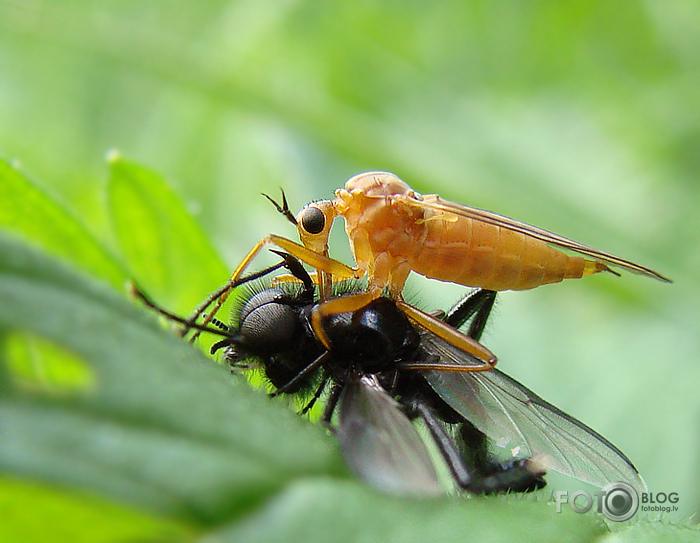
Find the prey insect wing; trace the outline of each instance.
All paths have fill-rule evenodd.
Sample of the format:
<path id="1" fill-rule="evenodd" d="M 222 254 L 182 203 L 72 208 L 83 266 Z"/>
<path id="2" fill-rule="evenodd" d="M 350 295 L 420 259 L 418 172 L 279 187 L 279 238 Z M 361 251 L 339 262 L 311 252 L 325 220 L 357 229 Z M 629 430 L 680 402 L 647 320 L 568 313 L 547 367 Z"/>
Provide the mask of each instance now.
<path id="1" fill-rule="evenodd" d="M 447 404 L 481 430 L 498 446 L 508 450 L 511 457 L 534 457 L 540 465 L 573 478 L 599 486 L 618 480 L 628 482 L 641 492 L 646 491 L 646 485 L 631 461 L 616 447 L 602 436 L 584 424 L 547 402 L 520 383 L 496 369 L 487 372 L 475 373 L 461 373 L 438 371 L 426 371 L 425 377 L 433 389 Z M 434 335 L 421 332 L 421 342 L 427 350 L 456 363 L 463 359 L 463 353 Z"/>
<path id="2" fill-rule="evenodd" d="M 426 446 L 415 427 L 396 401 L 382 388 L 375 375 L 364 375 L 354 382 L 345 384 L 340 401 L 337 435 L 342 453 L 349 466 L 363 479 L 376 488 L 380 488 L 392 494 L 430 496 L 440 495 L 444 492 Z"/>
<path id="3" fill-rule="evenodd" d="M 652 269 L 583 244 L 541 228 L 489 211 L 444 200 L 437 195 L 424 195 L 422 200 L 404 196 L 399 200 L 410 205 L 443 213 L 451 214 L 487 223 L 526 235 L 563 249 L 568 250 L 634 273 L 669 283 L 670 280 Z"/>

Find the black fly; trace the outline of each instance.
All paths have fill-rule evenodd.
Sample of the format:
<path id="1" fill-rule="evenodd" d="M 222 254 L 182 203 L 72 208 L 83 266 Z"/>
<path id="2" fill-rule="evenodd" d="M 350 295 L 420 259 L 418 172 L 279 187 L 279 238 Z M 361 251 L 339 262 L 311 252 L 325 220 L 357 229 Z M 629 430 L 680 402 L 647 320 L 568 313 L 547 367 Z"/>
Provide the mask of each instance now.
<path id="1" fill-rule="evenodd" d="M 427 448 L 412 421 L 421 418 L 446 463 L 458 488 L 479 494 L 515 491 L 531 491 L 545 487 L 544 473 L 547 468 L 601 487 L 612 481 L 626 481 L 642 491 L 646 485 L 626 456 L 602 436 L 547 402 L 499 370 L 468 372 L 458 371 L 480 361 L 411 321 L 389 298 L 381 297 L 356 311 L 325 316 L 322 324 L 332 346 L 326 350 L 315 336 L 309 318 L 317 300 L 313 282 L 298 260 L 284 253 L 278 253 L 285 261 L 254 275 L 259 277 L 285 266 L 300 285 L 268 287 L 250 296 L 236 312 L 233 327 L 216 321 L 217 328 L 202 328 L 224 337 L 211 348 L 212 352 L 224 349 L 224 358 L 234 370 L 259 368 L 275 389 L 272 395 L 295 395 L 307 398 L 304 413 L 321 397 L 327 396 L 322 422 L 335 430 L 345 461 L 360 477 L 380 490 L 401 495 L 437 495 L 444 491 Z M 463 329 L 472 338 L 479 340 L 496 297 L 494 292 L 477 289 L 462 299 L 450 313 L 440 315 L 449 326 Z M 159 308 L 136 290 L 143 301 L 166 316 L 193 328 L 201 328 Z M 503 461 L 495 456 L 493 444 L 507 452 Z"/>

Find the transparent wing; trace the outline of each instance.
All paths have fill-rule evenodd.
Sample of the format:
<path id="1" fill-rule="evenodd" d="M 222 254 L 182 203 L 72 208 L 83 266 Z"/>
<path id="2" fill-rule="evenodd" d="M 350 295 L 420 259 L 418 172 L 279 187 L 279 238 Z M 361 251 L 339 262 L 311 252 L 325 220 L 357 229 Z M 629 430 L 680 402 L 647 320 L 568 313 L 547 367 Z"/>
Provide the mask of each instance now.
<path id="1" fill-rule="evenodd" d="M 396 197 L 406 204 L 423 208 L 428 208 L 435 211 L 452 214 L 487 223 L 520 233 L 556 246 L 629 271 L 665 282 L 671 282 L 668 278 L 649 268 L 633 262 L 599 250 L 543 229 L 488 211 L 444 200 L 436 195 L 424 195 L 422 200 L 404 196 Z"/>
<path id="2" fill-rule="evenodd" d="M 426 379 L 441 398 L 484 433 L 499 447 L 508 450 L 510 457 L 534 457 L 540 465 L 573 478 L 602 487 L 611 482 L 626 481 L 641 492 L 646 492 L 646 485 L 634 466 L 622 452 L 605 438 L 581 422 L 568 415 L 504 373 L 495 369 L 484 372 L 461 373 L 432 370 L 425 372 Z M 427 351 L 456 362 L 468 355 L 426 331 L 421 331 L 423 344 Z"/>
<path id="3" fill-rule="evenodd" d="M 388 395 L 373 375 L 362 376 L 358 382 L 346 384 L 340 400 L 339 421 L 337 435 L 344 458 L 350 467 L 367 483 L 385 492 L 403 496 L 436 496 L 444 493 L 428 451 L 416 429 L 393 398 Z"/>

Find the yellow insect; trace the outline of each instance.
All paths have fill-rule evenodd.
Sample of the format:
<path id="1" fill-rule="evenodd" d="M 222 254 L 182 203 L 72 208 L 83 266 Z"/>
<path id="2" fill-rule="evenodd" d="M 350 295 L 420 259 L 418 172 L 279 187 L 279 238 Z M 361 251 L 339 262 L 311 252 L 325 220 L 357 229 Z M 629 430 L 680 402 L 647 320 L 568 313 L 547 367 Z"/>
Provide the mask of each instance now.
<path id="1" fill-rule="evenodd" d="M 666 282 L 671 281 L 652 269 L 598 250 L 542 229 L 487 211 L 443 200 L 437 195 L 421 196 L 395 175 L 384 172 L 361 173 L 347 181 L 344 188 L 337 190 L 334 199 L 309 203 L 293 218 L 284 199 L 282 206 L 275 204 L 297 227 L 302 245 L 276 235 L 267 236 L 254 247 L 232 275 L 231 282 L 236 280 L 263 246 L 273 243 L 319 271 L 323 297 L 328 297 L 331 278 L 368 277 L 367 292 L 322 303 L 311 319 L 318 338 L 328 346 L 328 340 L 321 325 L 322 315 L 354 311 L 380 296 L 386 287 L 402 310 L 432 332 L 484 361 L 483 371 L 490 369 L 497 360 L 487 348 L 402 301 L 401 294 L 410 271 L 438 280 L 495 291 L 522 290 L 605 271 L 615 273 L 611 266 Z M 331 226 L 338 215 L 345 219 L 347 233 L 357 268 L 350 268 L 328 257 L 328 242 Z M 214 313 L 227 297 L 226 291 L 219 299 Z M 577 253 L 572 256 L 561 249 Z"/>
<path id="2" fill-rule="evenodd" d="M 541 285 L 611 270 L 608 265 L 614 266 L 666 282 L 670 280 L 653 270 L 536 227 L 487 211 L 443 200 L 437 195 L 421 196 L 395 175 L 381 171 L 359 174 L 347 181 L 345 188 L 336 190 L 336 199 L 311 203 L 303 208 L 295 220 L 303 246 L 321 254 L 326 254 L 330 227 L 335 217 L 342 216 L 346 223 L 346 230 L 358 269 L 369 277 L 370 289 L 388 287 L 394 297 L 399 297 L 410 271 L 430 278 L 494 291 L 531 289 Z M 561 249 L 565 249 L 583 256 L 565 254 Z"/>

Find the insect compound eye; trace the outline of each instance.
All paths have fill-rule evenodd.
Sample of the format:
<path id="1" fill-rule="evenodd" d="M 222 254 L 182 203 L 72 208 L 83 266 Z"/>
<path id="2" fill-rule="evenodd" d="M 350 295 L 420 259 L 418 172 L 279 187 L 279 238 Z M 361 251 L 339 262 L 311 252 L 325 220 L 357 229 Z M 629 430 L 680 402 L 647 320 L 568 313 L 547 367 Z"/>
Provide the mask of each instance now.
<path id="1" fill-rule="evenodd" d="M 293 338 L 298 320 L 295 312 L 288 304 L 280 303 L 281 298 L 289 296 L 283 289 L 267 289 L 251 297 L 242 309 L 240 317 L 240 328 L 239 333 L 243 336 L 246 346 L 265 352 L 274 352 L 284 349 Z"/>
<path id="2" fill-rule="evenodd" d="M 302 226 L 306 232 L 313 234 L 317 234 L 323 231 L 325 224 L 325 216 L 321 210 L 313 206 L 310 206 L 306 209 L 305 209 L 301 218 Z"/>

